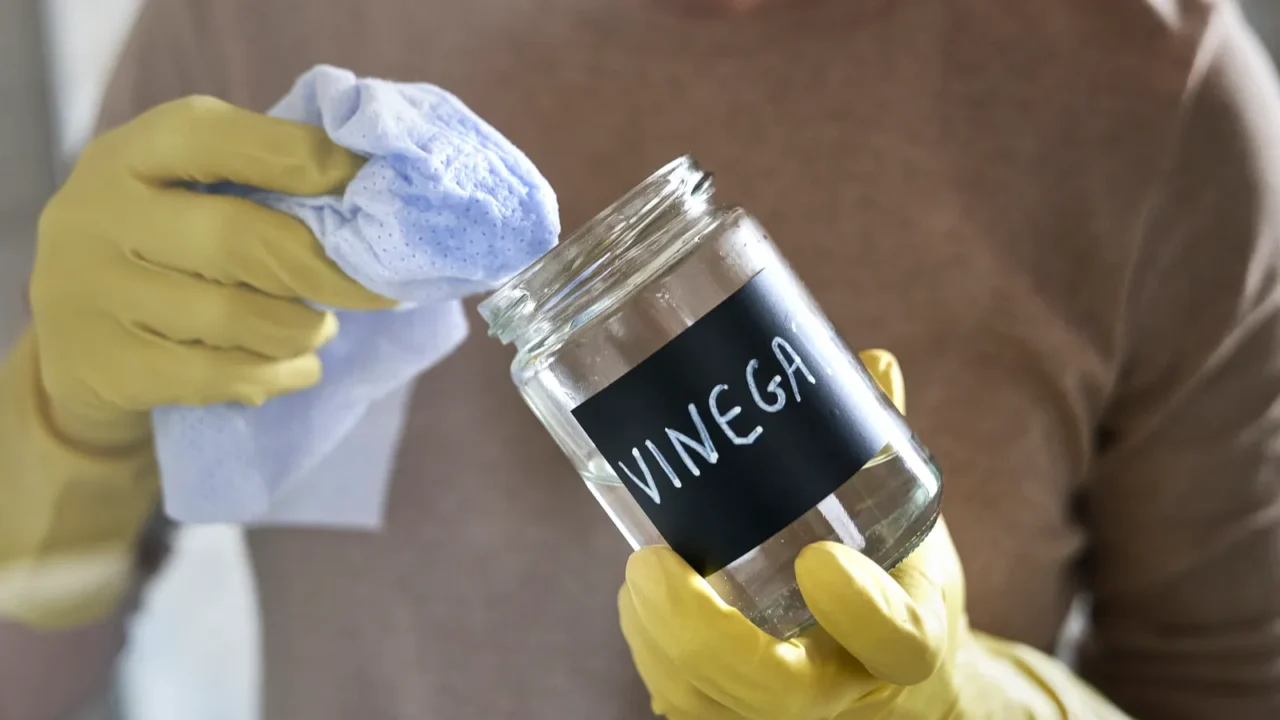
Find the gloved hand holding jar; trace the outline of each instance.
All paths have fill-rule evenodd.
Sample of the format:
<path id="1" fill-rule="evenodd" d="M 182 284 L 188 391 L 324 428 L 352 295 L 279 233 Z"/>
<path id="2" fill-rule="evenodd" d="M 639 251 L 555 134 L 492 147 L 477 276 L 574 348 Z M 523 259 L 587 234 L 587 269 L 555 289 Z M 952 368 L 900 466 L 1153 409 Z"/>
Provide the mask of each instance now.
<path id="1" fill-rule="evenodd" d="M 1127 717 L 1055 660 L 1030 648 L 973 632 L 968 624 L 963 569 L 940 511 L 941 473 L 904 423 L 905 381 L 896 356 L 880 349 L 851 356 L 758 223 L 742 208 L 722 208 L 713 199 L 712 178 L 687 157 L 668 164 L 480 305 L 494 335 L 517 346 L 512 380 L 634 548 L 618 600 L 622 630 L 656 712 L 672 719 L 812 720 Z"/>

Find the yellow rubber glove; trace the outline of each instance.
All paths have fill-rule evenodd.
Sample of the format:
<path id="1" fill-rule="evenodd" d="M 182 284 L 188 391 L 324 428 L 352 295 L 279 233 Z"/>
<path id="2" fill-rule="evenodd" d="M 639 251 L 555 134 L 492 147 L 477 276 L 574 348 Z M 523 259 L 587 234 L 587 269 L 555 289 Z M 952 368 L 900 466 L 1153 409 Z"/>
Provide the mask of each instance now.
<path id="1" fill-rule="evenodd" d="M 619 601 L 621 625 L 641 677 L 651 692 L 654 712 L 676 720 L 940 720 L 1028 718 L 1123 718 L 1127 717 L 1057 661 L 1031 648 L 971 631 L 966 613 L 963 571 L 945 524 L 942 520 L 920 547 L 889 574 L 856 551 L 836 543 L 818 543 L 803 550 L 796 562 L 797 583 L 820 625 L 798 639 L 784 642 L 768 636 L 720 600 L 708 584 L 668 547 L 643 548 L 631 557 Z M 897 362 L 887 351 L 868 351 L 860 356 L 898 407 L 903 407 L 904 388 Z"/>
<path id="2" fill-rule="evenodd" d="M 199 405 L 232 401 L 253 404 L 316 384 L 321 370 L 315 351 L 338 331 L 334 315 L 308 307 L 301 299 L 353 310 L 391 307 L 340 272 L 302 223 L 246 200 L 195 192 L 180 184 L 230 181 L 298 196 L 340 192 L 363 161 L 330 142 L 322 130 L 250 113 L 210 98 L 194 97 L 160 106 L 94 141 L 41 216 L 31 292 L 33 323 L 0 369 L 0 615 L 33 625 L 56 626 L 90 621 L 111 609 L 129 583 L 134 545 L 157 499 L 157 477 L 150 446 L 149 410 L 165 404 Z"/>

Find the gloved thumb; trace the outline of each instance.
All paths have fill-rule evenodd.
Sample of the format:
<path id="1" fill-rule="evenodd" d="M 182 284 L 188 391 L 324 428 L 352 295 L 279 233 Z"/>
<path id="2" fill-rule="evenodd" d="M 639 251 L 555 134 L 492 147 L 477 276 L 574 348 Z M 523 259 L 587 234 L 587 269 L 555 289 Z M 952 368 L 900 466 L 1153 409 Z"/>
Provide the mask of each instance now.
<path id="1" fill-rule="evenodd" d="M 798 583 L 809 608 L 825 631 L 881 681 L 904 686 L 921 682 L 933 674 L 942 661 L 948 637 L 947 613 L 941 584 L 931 581 L 932 574 L 921 563 L 931 563 L 939 554 L 920 549 L 895 569 L 892 576 L 859 552 L 838 543 L 822 542 L 806 547 L 797 558 L 795 566 Z M 860 352 L 858 357 L 892 403 L 905 415 L 905 383 L 898 359 L 888 350 L 873 349 Z"/>
<path id="2" fill-rule="evenodd" d="M 948 640 L 948 619 L 944 593 L 940 584 L 933 582 L 927 568 L 916 567 L 919 561 L 913 554 L 891 575 L 861 553 L 838 543 L 820 542 L 805 548 L 795 562 L 797 580 L 806 603 L 824 630 L 878 679 L 896 685 L 917 684 L 929 678 L 942 663 Z"/>
<path id="3" fill-rule="evenodd" d="M 884 393 L 897 408 L 899 412 L 905 414 L 905 382 L 900 364 L 896 357 L 889 350 L 877 349 L 870 349 L 858 352 L 858 357 Z"/>

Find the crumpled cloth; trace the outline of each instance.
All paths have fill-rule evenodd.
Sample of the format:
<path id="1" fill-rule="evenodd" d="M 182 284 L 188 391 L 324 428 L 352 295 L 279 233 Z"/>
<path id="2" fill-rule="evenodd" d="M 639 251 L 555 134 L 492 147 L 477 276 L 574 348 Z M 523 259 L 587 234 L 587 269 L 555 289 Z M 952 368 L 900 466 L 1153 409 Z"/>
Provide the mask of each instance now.
<path id="1" fill-rule="evenodd" d="M 340 334 L 319 352 L 325 376 L 315 388 L 272 399 L 258 409 L 237 404 L 155 408 L 153 420 L 166 512 L 177 521 L 377 528 L 413 381 L 456 349 L 469 333 L 460 298 L 495 288 L 553 247 L 559 232 L 558 208 L 552 189 L 526 156 L 451 94 L 435 86 L 358 78 L 350 71 L 319 65 L 306 73 L 268 114 L 322 127 L 337 144 L 370 159 L 340 197 L 299 198 L 232 186 L 207 190 L 239 194 L 301 219 L 340 268 L 372 291 L 402 303 L 395 310 L 339 313 Z"/>

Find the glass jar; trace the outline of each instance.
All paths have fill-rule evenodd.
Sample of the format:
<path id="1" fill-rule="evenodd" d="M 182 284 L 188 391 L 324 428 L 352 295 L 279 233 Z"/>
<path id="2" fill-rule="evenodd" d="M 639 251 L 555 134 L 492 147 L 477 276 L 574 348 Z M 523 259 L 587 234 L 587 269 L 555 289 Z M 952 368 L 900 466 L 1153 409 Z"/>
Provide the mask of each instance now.
<path id="1" fill-rule="evenodd" d="M 857 358 L 849 352 L 758 222 L 744 210 L 714 205 L 711 176 L 686 157 L 664 167 L 484 301 L 479 308 L 494 336 L 518 349 L 511 370 L 516 386 L 633 548 L 667 543 L 703 575 L 722 598 L 768 634 L 787 640 L 814 624 L 796 583 L 793 562 L 802 547 L 817 541 L 842 541 L 889 570 L 913 550 L 937 521 L 941 497 L 941 478 L 930 456 Z"/>

